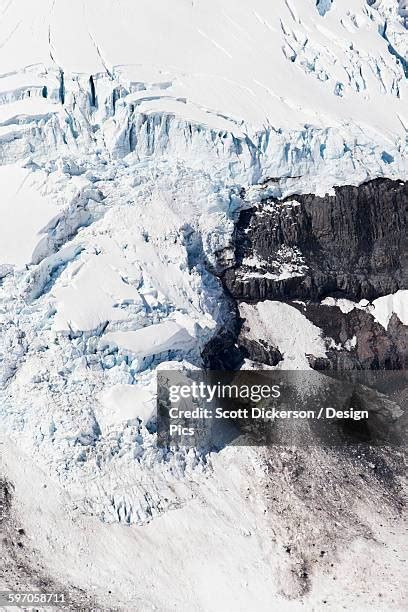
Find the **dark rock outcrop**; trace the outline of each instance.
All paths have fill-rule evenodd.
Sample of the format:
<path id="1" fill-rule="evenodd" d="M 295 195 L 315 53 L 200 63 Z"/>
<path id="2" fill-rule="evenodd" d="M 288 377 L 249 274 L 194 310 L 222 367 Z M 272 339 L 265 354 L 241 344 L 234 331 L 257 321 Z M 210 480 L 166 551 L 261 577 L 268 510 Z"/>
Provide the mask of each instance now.
<path id="1" fill-rule="evenodd" d="M 337 307 L 314 304 L 309 304 L 303 309 L 294 302 L 293 307 L 298 307 L 307 317 L 311 321 L 322 330 L 322 335 L 328 339 L 327 359 L 308 359 L 314 369 L 349 370 L 355 369 L 368 370 L 402 370 L 408 368 L 408 329 L 394 314 L 390 320 L 387 329 L 382 326 L 367 312 L 355 309 L 348 313 L 344 313 Z M 330 348 L 330 339 L 334 342 L 335 347 Z"/>
<path id="2" fill-rule="evenodd" d="M 296 195 L 283 200 L 267 199 L 253 208 L 242 211 L 236 227 L 232 249 L 218 255 L 223 268 L 222 281 L 233 302 L 247 301 L 253 303 L 267 299 L 287 302 L 298 309 L 321 330 L 327 346 L 327 358 L 308 357 L 312 368 L 335 370 L 406 369 L 408 365 L 408 329 L 394 314 L 385 330 L 366 309 L 357 308 L 345 314 L 338 307 L 321 304 L 322 298 L 329 296 L 347 298 L 355 302 L 365 299 L 370 301 L 408 287 L 408 182 L 376 179 L 359 186 L 336 187 L 334 196 Z M 278 346 L 270 346 L 261 339 L 255 340 L 248 332 L 245 321 L 240 320 L 237 309 L 233 333 L 225 337 L 218 337 L 208 351 L 218 353 L 218 367 L 229 367 L 246 357 L 260 364 L 277 365 L 282 357 Z"/>
<path id="3" fill-rule="evenodd" d="M 281 353 L 277 347 L 271 346 L 264 340 L 260 339 L 258 341 L 248 338 L 245 334 L 245 328 L 243 328 L 239 337 L 238 338 L 238 346 L 243 357 L 246 357 L 257 363 L 264 364 L 271 366 L 276 366 L 283 358 Z"/>
<path id="4" fill-rule="evenodd" d="M 225 271 L 223 279 L 227 290 L 238 300 L 257 301 L 265 299 L 304 299 L 316 301 L 327 295 L 337 295 L 358 301 L 363 298 L 370 300 L 408 287 L 408 182 L 376 179 L 356 187 L 352 186 L 336 187 L 334 196 L 297 195 L 281 201 L 272 199 L 241 213 L 235 235 L 235 264 Z M 282 253 L 294 252 L 294 269 L 297 275 L 281 273 L 289 268 L 282 267 Z M 248 268 L 247 261 L 255 257 L 260 263 L 253 275 Z"/>

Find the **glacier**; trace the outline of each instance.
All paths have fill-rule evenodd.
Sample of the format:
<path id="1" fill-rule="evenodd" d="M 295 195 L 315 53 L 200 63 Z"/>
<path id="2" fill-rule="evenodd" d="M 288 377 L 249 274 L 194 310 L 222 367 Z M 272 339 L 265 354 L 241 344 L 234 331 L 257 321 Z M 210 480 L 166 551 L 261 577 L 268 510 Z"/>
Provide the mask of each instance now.
<path id="1" fill-rule="evenodd" d="M 193 450 L 158 449 L 154 425 L 155 375 L 158 368 L 201 368 L 205 346 L 227 326 L 231 305 L 219 279 L 221 252 L 228 254 L 238 212 L 270 197 L 283 198 L 302 193 L 331 194 L 334 186 L 356 184 L 378 177 L 408 179 L 407 44 L 404 5 L 395 0 L 297 1 L 177 0 L 173 3 L 123 0 L 45 0 L 41 2 L 0 0 L 0 180 L 2 186 L 0 240 L 0 430 L 4 438 L 5 464 L 26 495 L 24 479 L 32 462 L 32 478 L 41 490 L 49 522 L 68 535 L 61 516 L 65 509 L 81 526 L 72 537 L 75 542 L 89 529 L 89 539 L 110 538 L 107 528 L 134 525 L 149 529 L 148 566 L 167 529 L 176 538 L 175 510 L 180 508 L 199 540 L 199 526 L 206 522 L 205 503 L 216 518 L 218 502 L 231 522 L 246 508 L 241 493 L 245 480 L 262 474 L 252 450 L 244 459 L 232 448 L 217 456 Z M 287 321 L 303 339 L 289 346 L 284 367 L 308 367 L 304 354 L 314 350 L 316 358 L 326 355 L 315 326 L 289 305 L 266 301 L 260 310 L 246 304 L 242 308 L 255 327 L 265 321 Z M 277 275 L 300 274 L 303 264 L 297 253 L 283 253 Z M 387 324 L 392 312 L 403 310 L 388 297 L 384 306 L 374 304 L 373 316 Z M 255 527 L 246 525 L 241 532 L 245 552 L 253 559 L 263 548 L 245 535 Z M 235 509 L 217 497 L 217 486 L 227 489 L 230 470 L 236 476 L 231 486 Z M 94 582 L 101 586 L 111 559 L 106 550 L 99 550 L 101 562 Z M 79 579 L 71 559 L 70 575 L 88 590 L 93 580 L 91 564 Z M 261 611 L 263 587 L 256 582 L 241 606 L 257 600 Z M 124 556 L 132 555 L 121 531 L 115 531 L 114 540 Z M 200 576 L 200 609 L 211 609 Z M 216 528 L 219 541 L 230 550 L 221 519 Z M 177 600 L 183 610 L 192 602 L 191 584 L 185 579 L 190 598 Z M 155 608 L 145 601 L 139 609 L 165 609 L 158 593 Z M 30 522 L 34 521 L 33 501 L 23 501 Z M 127 578 L 118 578 L 117 591 L 130 589 Z M 260 273 L 262 262 L 248 261 L 252 274 Z M 295 593 L 303 579 L 289 581 L 288 593 Z M 49 499 L 51 486 L 59 489 L 58 500 Z M 130 546 L 143 545 L 137 531 Z M 167 575 L 159 572 L 168 589 L 172 585 Z M 264 522 L 262 508 L 253 520 Z M 278 594 L 274 606 L 286 603 Z M 222 594 L 222 580 L 213 587 Z M 41 537 L 39 547 L 50 552 Z"/>

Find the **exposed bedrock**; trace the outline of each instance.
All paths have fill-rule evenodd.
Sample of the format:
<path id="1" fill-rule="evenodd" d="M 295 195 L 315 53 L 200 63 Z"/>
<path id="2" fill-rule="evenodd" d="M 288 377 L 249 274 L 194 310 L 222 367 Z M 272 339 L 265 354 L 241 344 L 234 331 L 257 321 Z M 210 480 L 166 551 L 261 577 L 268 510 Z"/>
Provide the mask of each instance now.
<path id="1" fill-rule="evenodd" d="M 309 362 L 314 369 L 322 369 L 347 370 L 353 369 L 372 370 L 382 369 L 399 370 L 408 369 L 408 329 L 398 318 L 396 314 L 392 315 L 386 329 L 380 324 L 367 312 L 355 309 L 350 312 L 344 313 L 339 308 L 316 304 L 309 304 L 303 308 L 297 304 L 292 304 L 303 312 L 309 320 L 322 330 L 322 334 L 327 340 L 327 358 L 319 358 L 309 357 Z"/>
<path id="2" fill-rule="evenodd" d="M 242 356 L 250 358 L 254 362 L 265 364 L 269 366 L 276 366 L 282 359 L 282 355 L 277 347 L 269 345 L 267 341 L 263 339 L 255 340 L 246 336 L 245 331 L 245 327 L 244 325 L 238 338 L 238 345 Z"/>
<path id="3" fill-rule="evenodd" d="M 232 369 L 231 356 L 235 364 L 246 357 L 257 363 L 275 366 L 283 359 L 281 348 L 251 334 L 246 321 L 239 318 L 237 306 L 241 301 L 255 303 L 265 300 L 282 301 L 297 309 L 319 329 L 326 345 L 326 358 L 307 355 L 311 367 L 318 369 L 404 369 L 408 367 L 408 339 L 407 328 L 394 313 L 385 327 L 371 314 L 369 302 L 408 287 L 407 213 L 408 209 L 408 182 L 376 179 L 356 187 L 348 186 L 335 188 L 334 196 L 296 195 L 282 200 L 268 199 L 241 213 L 234 234 L 234 254 L 227 253 L 230 263 L 222 275 L 223 284 L 230 296 L 235 319 L 228 335 L 219 336 L 207 348 L 208 353 L 216 352 L 221 359 L 217 366 Z M 346 298 L 356 303 L 364 299 L 368 305 L 344 311 L 338 306 L 321 304 L 322 299 L 328 296 Z M 224 253 L 219 253 L 219 261 L 228 261 Z"/>
<path id="4" fill-rule="evenodd" d="M 357 301 L 363 298 L 371 300 L 383 295 L 393 293 L 408 286 L 408 243 L 407 234 L 408 182 L 376 179 L 359 186 L 336 187 L 334 196 L 298 195 L 281 200 L 269 199 L 248 210 L 242 212 L 235 233 L 235 264 L 224 272 L 224 284 L 234 298 L 245 301 L 303 299 L 316 301 L 328 295 L 336 295 Z"/>

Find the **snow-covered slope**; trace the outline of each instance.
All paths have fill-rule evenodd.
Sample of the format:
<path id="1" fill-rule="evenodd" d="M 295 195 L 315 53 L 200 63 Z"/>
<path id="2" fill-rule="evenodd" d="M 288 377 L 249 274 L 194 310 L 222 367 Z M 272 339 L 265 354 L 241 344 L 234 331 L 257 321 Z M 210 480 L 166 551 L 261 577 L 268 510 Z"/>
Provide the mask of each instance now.
<path id="1" fill-rule="evenodd" d="M 176 0 L 170 10 L 166 1 L 70 2 L 48 0 L 42 3 L 4 2 L 1 26 L 2 126 L 6 158 L 19 153 L 30 154 L 22 134 L 40 124 L 44 128 L 34 135 L 36 156 L 66 142 L 69 149 L 81 140 L 93 148 L 104 148 L 117 158 L 135 150 L 139 155 L 168 154 L 187 157 L 193 166 L 221 164 L 225 173 L 253 180 L 270 176 L 297 176 L 322 165 L 335 181 L 355 173 L 355 180 L 383 173 L 392 174 L 403 168 L 407 125 L 406 38 L 396 1 L 382 0 L 371 5 L 363 0 L 328 3 L 326 12 L 312 0 L 243 3 L 230 0 Z"/>
<path id="2" fill-rule="evenodd" d="M 228 323 L 229 303 L 215 274 L 218 253 L 229 248 L 237 211 L 266 194 L 279 197 L 301 192 L 323 193 L 340 184 L 354 184 L 380 176 L 407 179 L 407 37 L 397 1 L 255 0 L 86 0 L 0 1 L 0 291 L 0 431 L 64 492 L 64 506 L 77 515 L 89 515 L 108 523 L 145 524 L 172 509 L 186 506 L 196 493 L 202 473 L 213 479 L 209 488 L 227 487 L 224 476 L 212 475 L 207 459 L 194 451 L 159 450 L 149 419 L 154 406 L 156 368 L 200 367 L 204 346 Z M 263 314 L 252 313 L 257 322 L 273 313 L 304 324 L 293 309 L 271 304 Z M 224 517 L 212 511 L 220 533 Z M 293 364 L 303 364 L 293 343 Z M 263 548 L 249 547 L 255 558 Z M 320 347 L 316 334 L 309 342 Z"/>

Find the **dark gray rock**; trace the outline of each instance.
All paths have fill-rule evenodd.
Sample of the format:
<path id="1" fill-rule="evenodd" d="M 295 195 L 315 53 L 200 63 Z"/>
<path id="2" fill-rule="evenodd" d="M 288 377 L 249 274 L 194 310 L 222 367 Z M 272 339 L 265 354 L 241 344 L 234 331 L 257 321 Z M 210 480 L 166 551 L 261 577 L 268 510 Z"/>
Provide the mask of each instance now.
<path id="1" fill-rule="evenodd" d="M 244 329 L 238 339 L 238 346 L 243 356 L 248 358 L 255 362 L 271 366 L 275 366 L 284 358 L 277 347 L 271 346 L 263 339 L 255 340 L 246 337 Z"/>
<path id="2" fill-rule="evenodd" d="M 386 330 L 366 311 L 357 309 L 345 314 L 339 308 L 322 305 L 321 301 L 325 296 L 344 297 L 357 302 L 362 298 L 370 300 L 408 287 L 408 241 L 407 236 L 408 182 L 376 179 L 356 187 L 348 186 L 335 188 L 335 196 L 296 195 L 282 200 L 271 199 L 241 213 L 235 230 L 233 249 L 219 254 L 223 285 L 236 305 L 241 301 L 256 302 L 266 299 L 284 301 L 301 310 L 306 317 L 322 330 L 322 334 L 327 340 L 327 359 L 308 357 L 313 368 L 335 370 L 404 369 L 408 368 L 408 340 L 407 329 L 394 314 Z M 208 361 L 229 368 L 247 357 L 258 363 L 276 365 L 282 358 L 278 347 L 268 346 L 262 339 L 254 340 L 239 317 L 237 309 L 232 307 L 236 319 L 229 334 L 218 336 L 207 349 L 212 356 Z M 303 300 L 304 307 L 293 300 Z"/>
<path id="3" fill-rule="evenodd" d="M 309 358 L 311 366 L 316 369 L 347 370 L 359 369 L 364 370 L 402 370 L 408 368 L 408 328 L 400 322 L 397 316 L 393 315 L 386 330 L 367 312 L 356 309 L 348 313 L 344 313 L 337 307 L 314 304 L 308 304 L 304 310 L 294 302 L 293 306 L 297 307 L 317 326 L 322 330 L 323 336 L 334 341 L 338 348 L 327 349 L 327 359 Z M 354 346 L 346 342 L 355 339 Z"/>
<path id="4" fill-rule="evenodd" d="M 281 201 L 271 199 L 252 209 L 242 212 L 235 232 L 235 264 L 226 270 L 223 277 L 225 286 L 232 295 L 239 300 L 256 301 L 267 299 L 304 299 L 316 301 L 328 295 L 338 295 L 358 301 L 363 298 L 372 299 L 408 287 L 408 241 L 407 237 L 408 183 L 386 179 L 376 179 L 356 187 L 352 186 L 336 187 L 334 196 L 297 195 Z M 297 250 L 303 267 L 301 275 L 279 279 L 279 255 L 285 248 Z M 248 275 L 244 259 L 255 256 L 262 262 L 261 273 L 269 273 L 265 277 Z M 298 206 L 292 206 L 288 203 L 294 200 L 298 201 Z"/>

